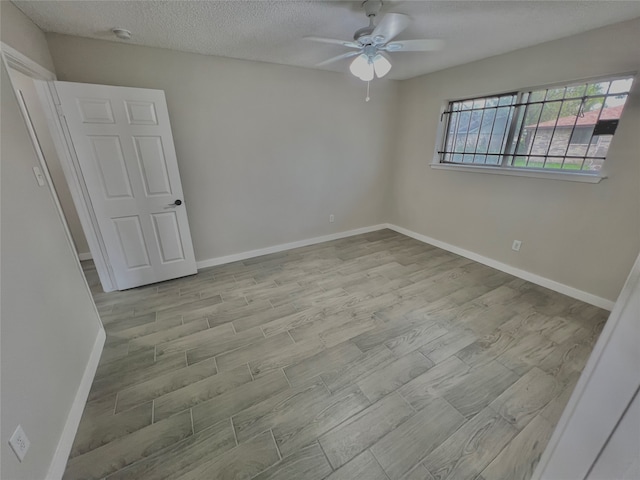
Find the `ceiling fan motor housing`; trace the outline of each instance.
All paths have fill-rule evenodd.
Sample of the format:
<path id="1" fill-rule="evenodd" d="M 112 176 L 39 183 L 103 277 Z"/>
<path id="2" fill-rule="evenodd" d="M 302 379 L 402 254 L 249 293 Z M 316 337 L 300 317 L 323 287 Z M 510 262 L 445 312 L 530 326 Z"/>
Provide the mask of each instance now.
<path id="1" fill-rule="evenodd" d="M 362 4 L 366 14 L 369 18 L 373 16 L 374 17 L 379 13 L 382 7 L 383 3 L 381 0 L 365 0 Z"/>
<path id="2" fill-rule="evenodd" d="M 353 38 L 357 41 L 364 45 L 372 43 L 370 36 L 375 29 L 374 20 L 378 14 L 382 6 L 382 0 L 365 0 L 362 5 L 369 20 L 369 25 L 356 31 Z"/>
<path id="3" fill-rule="evenodd" d="M 364 27 L 356 31 L 353 38 L 357 41 L 364 45 L 370 43 L 370 38 L 371 34 L 375 28 L 372 21 L 372 24 L 366 27 Z"/>

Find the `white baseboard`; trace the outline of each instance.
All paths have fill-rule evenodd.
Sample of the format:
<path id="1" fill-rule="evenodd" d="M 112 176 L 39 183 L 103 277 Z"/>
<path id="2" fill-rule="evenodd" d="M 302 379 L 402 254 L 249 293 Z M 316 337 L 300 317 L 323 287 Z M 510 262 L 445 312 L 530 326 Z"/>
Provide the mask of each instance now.
<path id="1" fill-rule="evenodd" d="M 517 277 L 530 282 L 544 287 L 604 309 L 611 311 L 615 302 L 609 300 L 544 277 L 538 275 L 461 248 L 392 224 L 386 224 L 385 227 L 407 236 L 470 259 Z"/>
<path id="2" fill-rule="evenodd" d="M 59 480 L 62 478 L 84 409 L 95 375 L 103 349 L 106 337 L 105 330 L 101 327 L 98 332 L 94 345 L 86 366 L 78 389 L 69 413 L 61 436 L 47 474 L 46 480 Z"/>
<path id="3" fill-rule="evenodd" d="M 538 285 L 542 286 L 601 308 L 611 311 L 615 302 L 538 275 L 444 242 L 392 224 L 386 223 L 337 233 L 273 246 L 200 261 L 196 263 L 199 269 L 230 263 L 269 254 L 325 242 L 380 230 L 387 228 L 415 239 L 462 256 Z"/>
<path id="4" fill-rule="evenodd" d="M 260 256 L 279 252 L 316 244 L 339 239 L 371 232 L 388 228 L 388 224 L 381 224 L 370 226 L 323 236 L 282 244 L 272 246 L 225 256 L 212 258 L 196 262 L 197 268 L 205 268 L 230 263 Z"/>
<path id="5" fill-rule="evenodd" d="M 86 252 L 84 253 L 78 253 L 78 257 L 80 261 L 92 260 L 92 255 L 90 252 Z"/>

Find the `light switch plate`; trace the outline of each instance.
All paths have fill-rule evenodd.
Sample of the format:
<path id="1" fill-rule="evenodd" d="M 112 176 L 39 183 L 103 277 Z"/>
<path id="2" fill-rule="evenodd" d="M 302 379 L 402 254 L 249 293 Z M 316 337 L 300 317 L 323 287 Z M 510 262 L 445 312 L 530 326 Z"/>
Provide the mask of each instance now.
<path id="1" fill-rule="evenodd" d="M 45 186 L 46 184 L 46 180 L 40 168 L 38 167 L 33 167 L 33 170 L 37 181 L 39 186 Z"/>

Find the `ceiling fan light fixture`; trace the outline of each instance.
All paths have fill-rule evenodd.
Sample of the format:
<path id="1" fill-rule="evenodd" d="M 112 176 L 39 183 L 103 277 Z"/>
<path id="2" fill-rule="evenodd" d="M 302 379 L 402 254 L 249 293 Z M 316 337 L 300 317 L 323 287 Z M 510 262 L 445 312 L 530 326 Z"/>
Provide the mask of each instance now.
<path id="1" fill-rule="evenodd" d="M 375 73 L 378 78 L 381 78 L 388 74 L 392 66 L 387 58 L 381 54 L 377 54 L 373 59 L 373 66 Z"/>
<path id="2" fill-rule="evenodd" d="M 367 55 L 361 54 L 356 57 L 349 67 L 352 74 L 357 77 L 364 81 L 369 81 L 373 79 L 374 75 L 374 66 Z"/>

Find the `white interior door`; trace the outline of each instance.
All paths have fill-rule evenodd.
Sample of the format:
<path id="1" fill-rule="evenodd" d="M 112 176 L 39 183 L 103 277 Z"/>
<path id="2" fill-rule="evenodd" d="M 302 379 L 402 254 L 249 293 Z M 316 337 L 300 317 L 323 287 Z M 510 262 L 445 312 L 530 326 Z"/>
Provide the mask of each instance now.
<path id="1" fill-rule="evenodd" d="M 197 271 L 164 91 L 157 90 L 64 82 L 54 83 L 80 168 L 117 286 L 120 290 L 193 274 Z"/>

